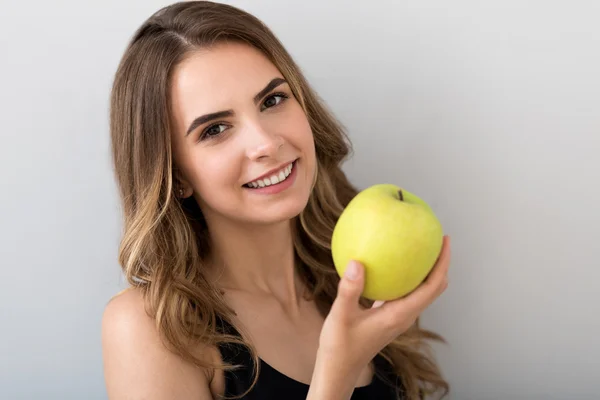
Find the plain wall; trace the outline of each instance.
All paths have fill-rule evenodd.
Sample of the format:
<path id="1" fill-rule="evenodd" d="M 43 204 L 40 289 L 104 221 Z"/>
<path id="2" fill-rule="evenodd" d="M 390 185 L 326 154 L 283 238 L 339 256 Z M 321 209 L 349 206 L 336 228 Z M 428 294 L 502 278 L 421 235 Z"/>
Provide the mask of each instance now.
<path id="1" fill-rule="evenodd" d="M 344 1 L 231 1 L 253 12 L 276 32 L 306 73 L 307 77 L 347 128 L 355 146 L 355 157 L 344 167 L 359 188 L 382 182 L 397 183 L 431 203 L 453 241 L 453 258 L 448 291 L 424 314 L 423 325 L 442 334 L 449 344 L 434 347 L 452 388 L 451 399 L 474 400 L 598 399 L 600 371 L 600 230 L 600 2 L 594 1 Z M 121 222 L 110 162 L 107 110 L 111 80 L 124 47 L 139 23 L 168 1 L 86 1 L 64 0 L 57 2 L 2 2 L 0 32 L 0 176 L 2 192 L 0 199 L 0 399 L 105 399 L 100 342 L 100 320 L 105 304 L 124 284 L 117 261 Z"/>

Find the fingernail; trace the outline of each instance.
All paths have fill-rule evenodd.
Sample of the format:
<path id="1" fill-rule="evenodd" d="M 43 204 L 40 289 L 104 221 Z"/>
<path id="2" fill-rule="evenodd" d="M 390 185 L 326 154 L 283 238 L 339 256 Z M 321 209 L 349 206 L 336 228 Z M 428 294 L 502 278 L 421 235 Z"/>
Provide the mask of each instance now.
<path id="1" fill-rule="evenodd" d="M 354 261 L 350 261 L 346 268 L 344 276 L 348 279 L 351 280 L 356 280 L 359 272 L 357 263 Z"/>

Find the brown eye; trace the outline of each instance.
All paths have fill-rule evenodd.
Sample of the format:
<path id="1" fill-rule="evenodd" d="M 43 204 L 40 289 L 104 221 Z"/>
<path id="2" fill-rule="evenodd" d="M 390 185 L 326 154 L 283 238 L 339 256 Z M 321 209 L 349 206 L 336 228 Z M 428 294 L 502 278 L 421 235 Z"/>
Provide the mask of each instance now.
<path id="1" fill-rule="evenodd" d="M 214 136 L 218 135 L 224 131 L 226 130 L 226 126 L 223 124 L 216 124 L 209 127 L 204 131 L 205 135 L 210 136 Z"/>
<path id="2" fill-rule="evenodd" d="M 262 109 L 270 108 L 278 105 L 286 99 L 288 98 L 288 96 L 282 93 L 279 93 L 269 96 L 263 103 Z"/>
<path id="3" fill-rule="evenodd" d="M 202 131 L 197 141 L 200 141 L 219 138 L 221 134 L 225 131 L 230 128 L 230 125 L 223 123 L 215 123 Z"/>

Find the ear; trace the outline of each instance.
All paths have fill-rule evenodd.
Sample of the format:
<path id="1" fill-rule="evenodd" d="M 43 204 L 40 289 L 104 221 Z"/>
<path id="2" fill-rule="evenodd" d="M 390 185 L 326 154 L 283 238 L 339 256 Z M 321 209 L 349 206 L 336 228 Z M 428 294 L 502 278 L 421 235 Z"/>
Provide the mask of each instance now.
<path id="1" fill-rule="evenodd" d="M 176 185 L 176 197 L 183 199 L 190 197 L 193 193 L 193 189 L 192 189 L 188 187 L 183 187 L 178 185 L 177 187 Z"/>
<path id="2" fill-rule="evenodd" d="M 178 168 L 174 168 L 173 173 L 173 188 L 176 197 L 183 199 L 190 197 L 193 193 L 193 188 L 192 186 L 183 175 L 183 174 Z"/>

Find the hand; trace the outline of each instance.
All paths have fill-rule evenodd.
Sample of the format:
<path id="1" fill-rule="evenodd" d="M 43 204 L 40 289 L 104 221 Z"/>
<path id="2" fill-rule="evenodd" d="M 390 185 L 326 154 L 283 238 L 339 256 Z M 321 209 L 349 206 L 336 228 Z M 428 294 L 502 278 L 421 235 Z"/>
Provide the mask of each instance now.
<path id="1" fill-rule="evenodd" d="M 337 368 L 344 368 L 341 372 L 357 378 L 364 367 L 388 344 L 411 327 L 423 311 L 444 292 L 448 284 L 447 276 L 450 260 L 450 241 L 448 236 L 444 236 L 443 246 L 436 263 L 427 277 L 416 289 L 404 297 L 386 302 L 376 301 L 370 309 L 359 306 L 359 300 L 364 287 L 364 268 L 360 263 L 353 261 L 348 265 L 345 275 L 340 281 L 337 296 L 325 321 L 320 336 L 318 358 L 326 360 Z"/>

